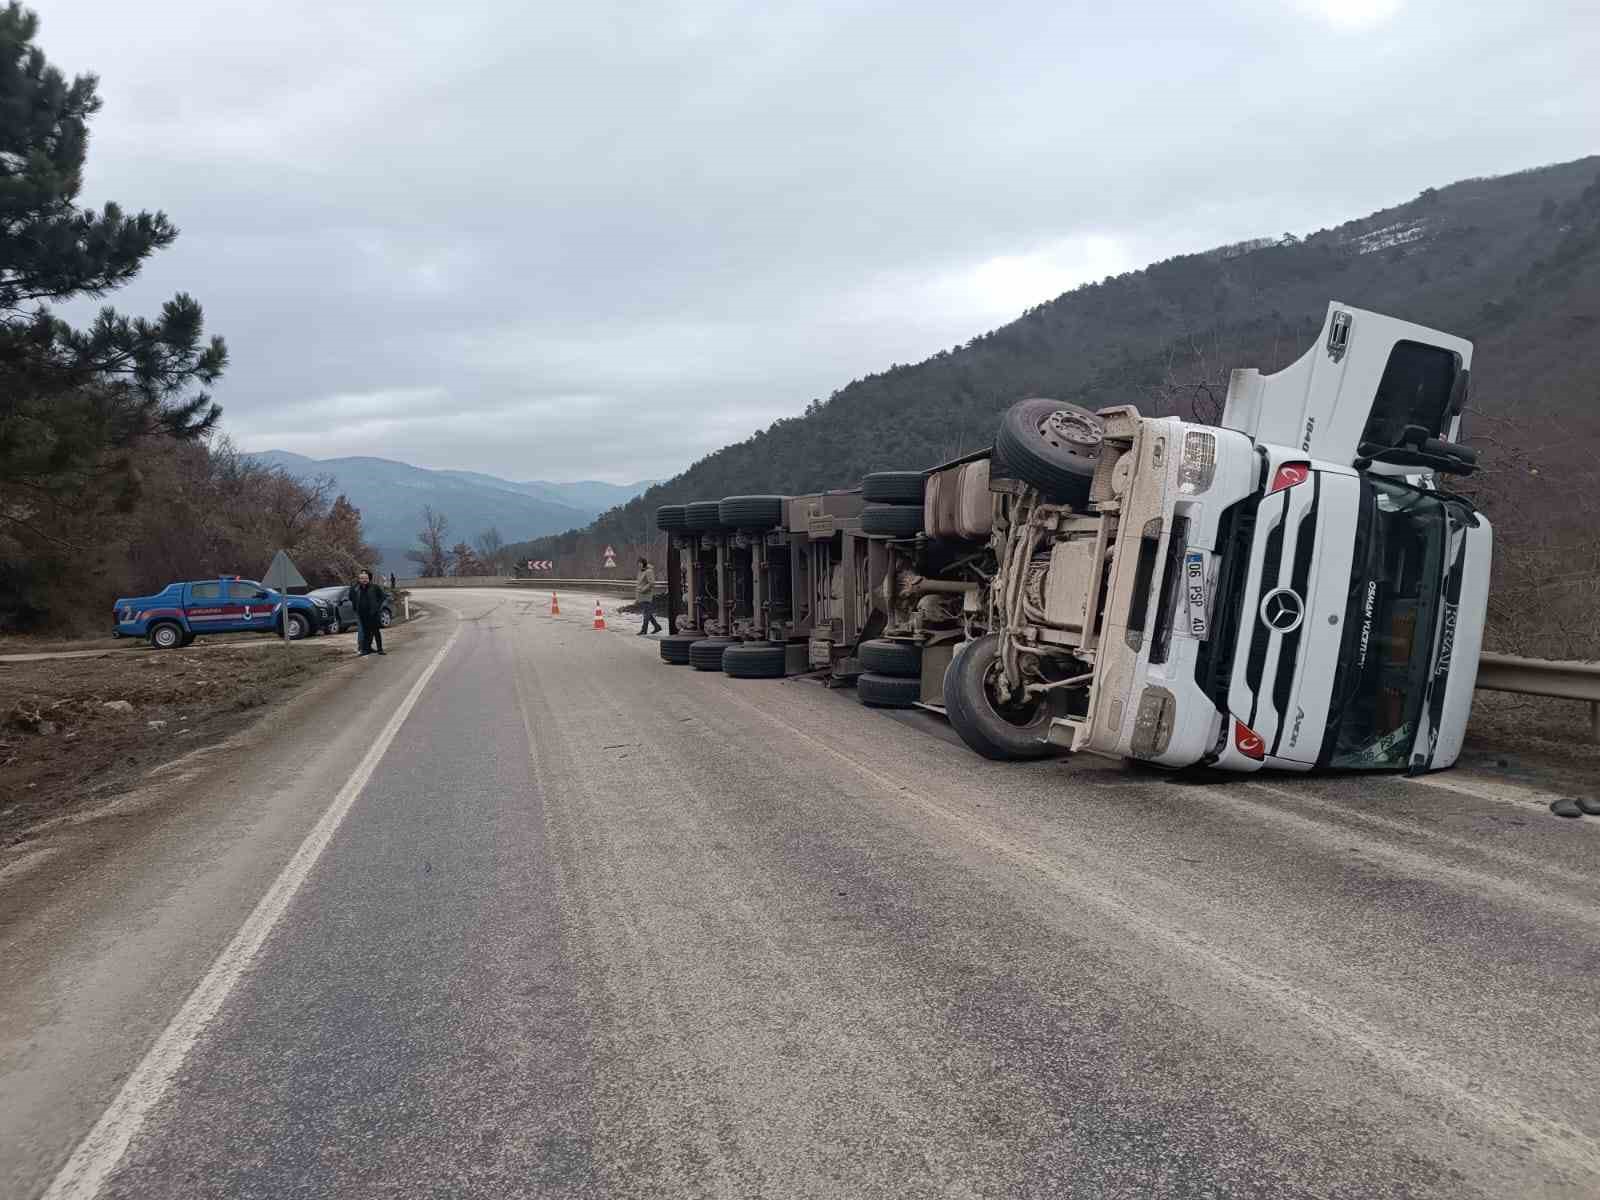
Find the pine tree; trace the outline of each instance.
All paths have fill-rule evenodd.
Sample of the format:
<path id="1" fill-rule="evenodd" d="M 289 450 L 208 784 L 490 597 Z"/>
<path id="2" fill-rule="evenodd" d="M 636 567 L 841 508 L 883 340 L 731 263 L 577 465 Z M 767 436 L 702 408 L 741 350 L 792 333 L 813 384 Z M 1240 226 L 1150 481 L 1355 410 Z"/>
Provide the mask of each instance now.
<path id="1" fill-rule="evenodd" d="M 152 437 L 193 441 L 213 430 L 221 411 L 204 389 L 219 379 L 228 358 L 221 338 L 204 341 L 202 307 L 187 294 L 176 295 L 154 319 L 127 317 L 106 306 L 86 329 L 74 329 L 51 312 L 50 304 L 81 296 L 100 297 L 135 278 L 148 256 L 172 244 L 179 232 L 161 211 L 128 214 L 111 202 L 98 211 L 79 207 L 89 120 L 101 108 L 94 75 L 66 79 L 35 44 L 38 16 L 13 0 L 0 11 L 0 537 L 0 555 L 64 549 L 62 514 L 81 519 L 103 505 L 131 507 L 139 480 L 129 453 Z"/>

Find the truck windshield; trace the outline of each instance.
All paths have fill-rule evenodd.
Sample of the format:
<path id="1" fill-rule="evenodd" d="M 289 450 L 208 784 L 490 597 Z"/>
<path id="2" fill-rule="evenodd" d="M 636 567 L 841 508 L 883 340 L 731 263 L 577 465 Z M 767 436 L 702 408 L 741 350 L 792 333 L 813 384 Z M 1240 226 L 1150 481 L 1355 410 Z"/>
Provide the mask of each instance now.
<path id="1" fill-rule="evenodd" d="M 1443 502 L 1431 494 L 1380 478 L 1366 477 L 1362 482 L 1362 500 L 1346 618 L 1346 632 L 1322 756 L 1329 766 L 1358 769 L 1398 768 L 1407 765 L 1426 692 L 1447 529 Z"/>

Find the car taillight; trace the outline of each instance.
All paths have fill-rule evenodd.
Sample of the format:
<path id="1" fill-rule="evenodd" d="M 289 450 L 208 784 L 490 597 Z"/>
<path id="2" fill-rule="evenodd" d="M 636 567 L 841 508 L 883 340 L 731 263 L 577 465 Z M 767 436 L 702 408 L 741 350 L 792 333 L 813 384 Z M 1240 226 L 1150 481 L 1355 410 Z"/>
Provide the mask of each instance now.
<path id="1" fill-rule="evenodd" d="M 1265 745 L 1263 739 L 1241 721 L 1235 718 L 1234 739 L 1235 747 L 1240 753 L 1253 760 L 1260 761 L 1264 758 Z"/>
<path id="2" fill-rule="evenodd" d="M 1298 485 L 1308 480 L 1312 471 L 1308 462 L 1289 462 L 1283 464 L 1278 468 L 1268 489 L 1267 494 L 1273 494 Z"/>

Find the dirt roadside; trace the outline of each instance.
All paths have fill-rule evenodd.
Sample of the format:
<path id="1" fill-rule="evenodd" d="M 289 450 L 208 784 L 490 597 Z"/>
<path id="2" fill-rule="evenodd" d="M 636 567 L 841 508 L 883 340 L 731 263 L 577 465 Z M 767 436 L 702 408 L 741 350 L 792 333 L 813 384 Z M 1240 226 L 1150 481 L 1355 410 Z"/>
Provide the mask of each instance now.
<path id="1" fill-rule="evenodd" d="M 279 649 L 211 645 L 203 652 L 182 651 L 0 664 L 0 848 L 13 847 L 123 791 L 164 762 L 228 738 L 261 717 L 275 703 L 286 702 L 331 672 L 357 667 L 351 636 L 303 642 Z"/>

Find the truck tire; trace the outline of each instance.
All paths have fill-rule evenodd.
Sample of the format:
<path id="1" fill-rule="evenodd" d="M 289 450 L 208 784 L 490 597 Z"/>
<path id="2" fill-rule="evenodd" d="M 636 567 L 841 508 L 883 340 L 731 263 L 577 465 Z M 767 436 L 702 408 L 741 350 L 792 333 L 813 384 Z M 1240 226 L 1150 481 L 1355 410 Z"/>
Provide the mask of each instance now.
<path id="1" fill-rule="evenodd" d="M 724 650 L 729 646 L 737 643 L 737 639 L 726 637 L 697 638 L 689 647 L 689 663 L 694 669 L 702 671 L 721 671 Z"/>
<path id="2" fill-rule="evenodd" d="M 698 501 L 686 504 L 686 528 L 695 531 L 711 531 L 720 527 L 720 501 Z"/>
<path id="3" fill-rule="evenodd" d="M 686 505 L 666 505 L 658 507 L 656 515 L 656 526 L 659 531 L 680 531 L 687 528 L 686 519 Z"/>
<path id="4" fill-rule="evenodd" d="M 167 650 L 181 648 L 184 644 L 185 633 L 178 624 L 168 621 L 154 623 L 147 631 L 147 637 L 152 647 L 159 650 Z"/>
<path id="5" fill-rule="evenodd" d="M 730 645 L 723 650 L 722 667 L 725 674 L 735 678 L 782 678 L 786 673 L 787 647 L 780 643 L 749 642 Z"/>
<path id="6" fill-rule="evenodd" d="M 949 721 L 967 745 L 982 756 L 997 761 L 1028 760 L 1057 755 L 1061 750 L 1046 739 L 1053 718 L 1050 704 L 1042 698 L 1023 710 L 997 707 L 988 680 L 997 655 L 999 634 L 989 634 L 970 643 L 956 654 L 943 679 L 943 697 Z"/>
<path id="7" fill-rule="evenodd" d="M 907 708 L 915 706 L 920 699 L 920 680 L 867 672 L 859 676 L 856 683 L 858 697 L 864 706 L 882 708 Z"/>
<path id="8" fill-rule="evenodd" d="M 884 535 L 896 537 L 913 537 L 922 530 L 923 510 L 921 505 L 879 504 L 865 504 L 862 513 L 862 532 L 869 535 Z"/>
<path id="9" fill-rule="evenodd" d="M 288 627 L 288 637 L 290 641 L 304 639 L 310 630 L 310 623 L 304 614 L 297 612 L 290 612 L 285 619 Z M 277 623 L 278 627 L 277 632 L 282 635 L 282 621 Z"/>
<path id="10" fill-rule="evenodd" d="M 1076 404 L 1036 397 L 1014 404 L 1003 414 L 996 440 L 996 452 L 1011 475 L 1035 487 L 1047 500 L 1074 505 L 1086 503 L 1099 457 L 1103 435 L 1100 417 Z"/>
<path id="11" fill-rule="evenodd" d="M 767 530 L 780 526 L 784 523 L 785 498 L 777 495 L 750 495 L 724 498 L 719 504 L 719 523 L 726 528 L 756 531 Z"/>
<path id="12" fill-rule="evenodd" d="M 858 657 L 865 671 L 880 675 L 921 680 L 921 646 L 912 643 L 883 639 L 871 639 L 861 643 L 858 649 Z"/>
<path id="13" fill-rule="evenodd" d="M 690 650 L 692 645 L 701 639 L 699 633 L 689 635 L 672 635 L 661 638 L 659 642 L 661 659 L 667 663 L 675 665 L 688 665 L 690 661 Z"/>
<path id="14" fill-rule="evenodd" d="M 921 505 L 924 499 L 925 475 L 919 471 L 884 471 L 868 474 L 862 481 L 863 498 L 866 502 L 905 505 Z"/>
<path id="15" fill-rule="evenodd" d="M 391 609 L 385 608 L 380 611 L 379 618 L 379 624 L 381 628 L 389 628 L 393 623 L 393 613 Z"/>

